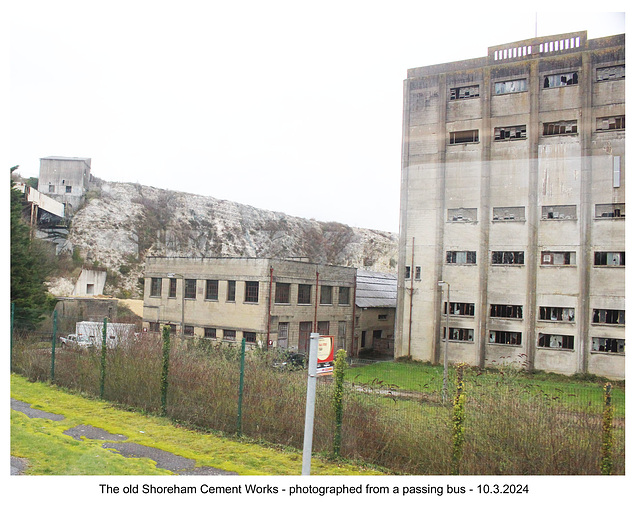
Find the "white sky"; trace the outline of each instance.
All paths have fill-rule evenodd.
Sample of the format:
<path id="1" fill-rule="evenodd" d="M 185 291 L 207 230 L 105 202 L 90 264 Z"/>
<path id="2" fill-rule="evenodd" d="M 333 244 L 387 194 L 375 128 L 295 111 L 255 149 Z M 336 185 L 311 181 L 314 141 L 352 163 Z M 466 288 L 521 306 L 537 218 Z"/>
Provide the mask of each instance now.
<path id="1" fill-rule="evenodd" d="M 298 216 L 396 232 L 398 228 L 403 82 L 408 68 L 484 56 L 489 46 L 535 37 L 536 13 L 502 9 L 465 11 L 466 2 L 447 2 L 450 12 L 432 9 L 427 1 L 362 2 L 208 1 L 132 1 L 88 2 L 15 0 L 9 20 L 10 114 L 8 167 L 19 163 L 22 176 L 38 176 L 39 158 L 54 155 L 92 158 L 92 174 L 104 180 L 130 182 L 217 197 Z M 540 36 L 587 29 L 589 38 L 626 32 L 624 13 L 539 12 L 536 25 Z"/>

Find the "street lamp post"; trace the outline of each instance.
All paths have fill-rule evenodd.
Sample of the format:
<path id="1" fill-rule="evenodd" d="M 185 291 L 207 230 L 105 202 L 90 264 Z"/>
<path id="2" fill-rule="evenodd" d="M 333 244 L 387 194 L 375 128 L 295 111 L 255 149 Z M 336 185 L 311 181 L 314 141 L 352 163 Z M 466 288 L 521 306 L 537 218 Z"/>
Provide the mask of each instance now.
<path id="1" fill-rule="evenodd" d="M 443 383 L 442 395 L 443 397 L 443 403 L 446 399 L 448 383 L 448 347 L 449 325 L 450 303 L 450 283 L 443 281 L 438 281 L 438 286 L 441 287 L 447 286 L 446 318 L 444 341 L 444 355 L 443 362 L 444 366 Z"/>
<path id="2" fill-rule="evenodd" d="M 174 273 L 168 273 L 168 278 L 178 278 L 182 280 L 182 286 L 181 309 L 181 335 L 184 336 L 184 320 L 185 298 L 185 287 L 184 276 Z"/>

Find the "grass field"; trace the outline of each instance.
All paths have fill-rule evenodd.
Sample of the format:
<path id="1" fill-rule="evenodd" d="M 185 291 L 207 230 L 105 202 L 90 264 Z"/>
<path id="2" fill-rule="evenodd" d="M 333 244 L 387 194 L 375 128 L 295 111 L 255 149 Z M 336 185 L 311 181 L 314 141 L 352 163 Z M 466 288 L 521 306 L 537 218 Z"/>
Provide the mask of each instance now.
<path id="1" fill-rule="evenodd" d="M 129 436 L 127 441 L 158 448 L 196 461 L 196 466 L 211 466 L 244 475 L 299 475 L 301 471 L 301 456 L 299 452 L 281 450 L 176 426 L 167 419 L 119 409 L 108 403 L 67 393 L 60 389 L 43 383 L 31 382 L 18 375 L 11 375 L 11 397 L 29 403 L 34 408 L 63 415 L 66 419 L 59 421 L 28 417 L 20 412 L 11 410 L 11 455 L 28 459 L 29 467 L 25 473 L 32 475 L 166 475 L 172 472 L 156 468 L 155 462 L 145 458 L 127 458 L 101 447 L 102 441 L 85 439 L 78 441 L 62 432 L 79 424 L 96 426 L 109 432 Z M 357 475 L 378 473 L 371 469 L 315 459 L 312 463 L 312 473 L 318 475 Z"/>

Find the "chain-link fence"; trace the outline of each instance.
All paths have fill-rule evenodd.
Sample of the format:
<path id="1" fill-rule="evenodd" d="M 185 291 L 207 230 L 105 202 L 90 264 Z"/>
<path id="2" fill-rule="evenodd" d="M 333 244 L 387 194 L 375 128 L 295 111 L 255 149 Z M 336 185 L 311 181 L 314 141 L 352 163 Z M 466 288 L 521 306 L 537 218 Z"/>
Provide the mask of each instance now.
<path id="1" fill-rule="evenodd" d="M 340 456 L 378 465 L 396 473 L 423 474 L 450 474 L 454 466 L 463 474 L 495 475 L 500 474 L 599 474 L 601 470 L 603 433 L 603 383 L 570 382 L 546 376 L 538 381 L 511 369 L 490 373 L 467 368 L 464 373 L 462 433 L 455 433 L 453 403 L 455 372 L 451 369 L 449 386 L 443 393 L 442 369 L 420 363 L 384 362 L 354 362 L 347 368 L 344 385 Z M 90 345 L 61 345 L 59 337 L 14 332 L 12 343 L 12 370 L 33 380 L 47 381 L 106 400 L 160 414 L 193 427 L 221 431 L 230 435 L 240 432 L 248 437 L 301 449 L 303 445 L 307 375 L 305 366 L 285 365 L 279 351 L 247 350 L 246 356 L 239 345 L 210 339 L 170 337 L 170 349 L 163 355 L 163 337 L 157 333 L 138 334 L 114 346 Z M 317 387 L 314 452 L 332 455 L 335 427 L 333 378 L 320 377 Z M 612 389 L 611 473 L 624 474 L 624 383 Z M 455 464 L 454 442 L 459 442 L 459 463 Z"/>

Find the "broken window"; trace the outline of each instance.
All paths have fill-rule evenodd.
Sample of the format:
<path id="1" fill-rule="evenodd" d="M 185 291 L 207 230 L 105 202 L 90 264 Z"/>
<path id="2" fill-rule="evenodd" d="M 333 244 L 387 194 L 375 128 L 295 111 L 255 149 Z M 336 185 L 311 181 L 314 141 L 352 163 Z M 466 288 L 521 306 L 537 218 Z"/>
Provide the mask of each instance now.
<path id="1" fill-rule="evenodd" d="M 317 332 L 321 335 L 329 335 L 330 333 L 330 321 L 318 321 L 317 324 Z"/>
<path id="2" fill-rule="evenodd" d="M 341 305 L 349 305 L 350 303 L 350 288 L 348 287 L 339 287 L 339 299 L 338 303 Z"/>
<path id="3" fill-rule="evenodd" d="M 158 322 L 149 322 L 149 331 L 152 332 L 160 332 L 160 323 Z"/>
<path id="4" fill-rule="evenodd" d="M 595 204 L 595 218 L 625 218 L 625 203 L 613 203 L 611 204 Z"/>
<path id="5" fill-rule="evenodd" d="M 578 72 L 570 72 L 568 73 L 564 73 L 546 76 L 545 75 L 543 88 L 551 88 L 567 86 L 576 85 L 578 84 Z"/>
<path id="6" fill-rule="evenodd" d="M 521 345 L 522 337 L 522 332 L 506 331 L 489 331 L 489 343 L 494 344 L 517 345 Z"/>
<path id="7" fill-rule="evenodd" d="M 491 304 L 490 307 L 490 317 L 500 318 L 521 319 L 523 318 L 523 305 L 513 305 Z"/>
<path id="8" fill-rule="evenodd" d="M 604 338 L 594 337 L 592 340 L 592 351 L 599 352 L 603 352 L 620 354 L 624 354 L 625 346 L 625 339 Z"/>
<path id="9" fill-rule="evenodd" d="M 194 326 L 186 325 L 184 327 L 184 333 L 182 333 L 186 336 L 194 336 Z"/>
<path id="10" fill-rule="evenodd" d="M 230 330 L 227 329 L 223 330 L 223 339 L 226 340 L 231 340 L 235 341 L 236 339 L 236 331 L 234 330 Z"/>
<path id="11" fill-rule="evenodd" d="M 469 86 L 451 88 L 450 93 L 450 100 L 468 99 L 469 98 L 479 97 L 479 85 L 473 85 Z"/>
<path id="12" fill-rule="evenodd" d="M 206 280 L 206 295 L 205 299 L 210 300 L 218 300 L 218 289 L 219 285 L 218 280 Z"/>
<path id="13" fill-rule="evenodd" d="M 543 251 L 541 254 L 541 265 L 576 265 L 576 252 L 554 252 Z"/>
<path id="14" fill-rule="evenodd" d="M 450 132 L 450 144 L 457 144 L 474 143 L 479 142 L 479 132 L 476 128 L 476 130 L 471 130 Z"/>
<path id="15" fill-rule="evenodd" d="M 596 70 L 596 81 L 599 82 L 612 80 L 623 79 L 625 78 L 625 65 L 618 65 L 615 66 L 600 68 Z"/>
<path id="16" fill-rule="evenodd" d="M 525 219 L 525 206 L 521 206 L 517 207 L 493 207 L 493 221 L 507 221 L 505 220 L 524 221 Z"/>
<path id="17" fill-rule="evenodd" d="M 386 320 L 388 319 L 388 315 L 386 314 L 378 314 L 378 318 L 379 322 L 381 320 Z"/>
<path id="18" fill-rule="evenodd" d="M 621 130 L 625 129 L 625 115 L 617 115 L 619 116 L 601 117 L 596 119 L 596 131 L 617 130 Z"/>
<path id="19" fill-rule="evenodd" d="M 55 193 L 55 185 L 53 185 L 49 184 L 49 192 L 51 193 Z"/>
<path id="20" fill-rule="evenodd" d="M 545 348 L 551 348 L 569 350 L 574 350 L 574 337 L 569 335 L 542 334 L 541 332 L 538 341 L 538 347 Z"/>
<path id="21" fill-rule="evenodd" d="M 298 284 L 298 294 L 297 303 L 305 305 L 311 304 L 311 284 Z"/>
<path id="22" fill-rule="evenodd" d="M 255 281 L 245 281 L 245 302 L 254 303 L 259 303 L 259 282 Z"/>
<path id="23" fill-rule="evenodd" d="M 216 338 L 216 330 L 215 328 L 211 328 L 205 327 L 204 330 L 204 337 L 207 338 Z"/>
<path id="24" fill-rule="evenodd" d="M 524 265 L 524 251 L 492 251 L 492 265 Z"/>
<path id="25" fill-rule="evenodd" d="M 171 298 L 176 298 L 177 290 L 177 279 L 175 278 L 170 278 L 169 281 L 169 293 L 168 297 Z"/>
<path id="26" fill-rule="evenodd" d="M 247 343 L 255 343 L 256 341 L 256 332 L 244 331 L 243 333 L 243 337 Z"/>
<path id="27" fill-rule="evenodd" d="M 474 329 L 458 328 L 449 328 L 449 341 L 459 341 L 474 342 Z M 443 328 L 443 341 L 446 334 L 446 328 Z"/>
<path id="28" fill-rule="evenodd" d="M 541 306 L 539 309 L 539 316 L 540 320 L 554 321 L 573 322 L 575 321 L 575 309 L 567 307 L 553 307 Z"/>
<path id="29" fill-rule="evenodd" d="M 185 279 L 184 282 L 184 298 L 187 299 L 196 299 L 196 286 L 197 280 L 195 279 Z"/>
<path id="30" fill-rule="evenodd" d="M 577 134 L 577 120 L 568 120 L 564 121 L 560 121 L 544 123 L 543 126 L 543 136 L 561 135 L 572 134 Z"/>
<path id="31" fill-rule="evenodd" d="M 599 266 L 625 266 L 625 252 L 594 252 L 594 265 Z"/>
<path id="32" fill-rule="evenodd" d="M 449 264 L 476 264 L 476 251 L 446 251 L 446 262 Z"/>
<path id="33" fill-rule="evenodd" d="M 592 317 L 592 323 L 603 324 L 612 324 L 625 325 L 625 310 L 601 309 L 594 309 Z"/>
<path id="34" fill-rule="evenodd" d="M 450 315 L 459 316 L 474 316 L 475 307 L 475 303 L 471 303 L 449 302 Z M 444 308 L 444 314 L 448 313 L 447 312 L 447 305 L 445 301 Z"/>
<path id="35" fill-rule="evenodd" d="M 324 285 L 322 287 L 321 285 L 320 304 L 326 305 L 324 304 L 329 305 L 333 304 L 333 297 L 332 299 L 333 291 L 333 287 Z"/>
<path id="36" fill-rule="evenodd" d="M 162 278 L 151 278 L 150 297 L 161 297 L 162 287 Z"/>
<path id="37" fill-rule="evenodd" d="M 447 220 L 450 222 L 464 222 L 477 221 L 477 208 L 456 208 L 452 209 L 448 209 L 447 216 Z"/>
<path id="38" fill-rule="evenodd" d="M 494 140 L 506 140 L 525 139 L 527 138 L 526 131 L 526 125 L 517 125 L 519 126 L 495 127 L 494 130 Z"/>
<path id="39" fill-rule="evenodd" d="M 66 193 L 72 193 L 72 186 L 67 185 L 65 188 Z"/>
<path id="40" fill-rule="evenodd" d="M 542 214 L 541 218 L 544 220 L 569 220 L 577 218 L 577 209 L 576 205 L 559 205 L 555 206 L 542 206 Z"/>
<path id="41" fill-rule="evenodd" d="M 524 79 L 519 79 L 495 83 L 495 95 L 503 94 L 507 94 L 520 92 L 527 91 L 527 80 L 523 78 Z"/>

